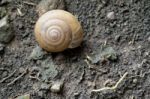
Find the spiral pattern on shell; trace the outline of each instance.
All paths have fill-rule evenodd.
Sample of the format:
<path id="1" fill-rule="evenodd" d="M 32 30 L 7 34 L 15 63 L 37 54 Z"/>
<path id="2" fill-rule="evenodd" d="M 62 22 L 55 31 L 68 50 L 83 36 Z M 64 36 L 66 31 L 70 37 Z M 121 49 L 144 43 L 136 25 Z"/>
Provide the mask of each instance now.
<path id="1" fill-rule="evenodd" d="M 73 48 L 79 46 L 83 38 L 82 30 L 81 26 L 75 17 L 71 14 L 65 11 L 61 10 L 52 10 L 54 11 L 50 11 L 42 15 L 36 23 L 35 28 L 35 35 L 36 39 L 41 47 L 50 52 L 59 52 L 64 50 L 68 48 Z"/>
<path id="2" fill-rule="evenodd" d="M 54 52 L 62 51 L 67 48 L 68 48 L 69 45 L 71 41 L 72 36 L 70 27 L 63 21 L 59 19 L 50 19 L 52 20 L 47 20 L 43 21 L 41 25 L 39 26 L 39 30 L 41 31 L 38 31 L 39 35 L 40 36 L 36 38 L 43 44 L 40 44 L 42 47 L 49 51 Z"/>

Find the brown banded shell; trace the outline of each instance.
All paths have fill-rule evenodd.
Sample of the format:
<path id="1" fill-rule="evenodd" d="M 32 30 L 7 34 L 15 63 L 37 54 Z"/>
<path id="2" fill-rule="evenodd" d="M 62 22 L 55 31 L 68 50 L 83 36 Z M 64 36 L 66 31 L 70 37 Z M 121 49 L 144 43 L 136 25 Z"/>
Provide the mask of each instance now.
<path id="1" fill-rule="evenodd" d="M 70 13 L 66 11 L 62 10 L 51 10 L 42 15 L 38 20 L 35 26 L 35 36 L 37 41 L 42 48 L 50 52 L 59 52 L 64 50 L 68 48 L 73 48 L 77 47 L 81 44 L 83 37 L 83 31 L 81 26 L 77 19 Z"/>

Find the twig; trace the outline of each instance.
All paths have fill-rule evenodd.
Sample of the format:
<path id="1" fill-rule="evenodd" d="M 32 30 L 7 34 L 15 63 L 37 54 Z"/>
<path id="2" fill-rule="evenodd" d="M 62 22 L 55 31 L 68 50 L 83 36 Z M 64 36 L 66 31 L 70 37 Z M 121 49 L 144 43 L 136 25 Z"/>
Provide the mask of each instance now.
<path id="1" fill-rule="evenodd" d="M 9 83 L 6 85 L 8 86 L 13 84 L 22 77 L 27 73 L 28 69 L 28 67 L 22 74 Z"/>
<path id="2" fill-rule="evenodd" d="M 86 54 L 86 59 L 90 60 L 91 62 L 92 60 L 92 58 L 90 56 Z"/>
<path id="3" fill-rule="evenodd" d="M 20 16 L 24 16 L 24 15 L 21 11 L 21 9 L 17 8 L 18 13 Z"/>
<path id="4" fill-rule="evenodd" d="M 123 81 L 126 76 L 127 76 L 128 72 L 126 72 L 119 80 L 115 85 L 116 86 L 108 87 L 104 87 L 100 89 L 97 89 L 91 91 L 93 92 L 98 92 L 106 90 L 113 90 L 117 89 L 118 85 Z"/>
<path id="5" fill-rule="evenodd" d="M 88 66 L 89 69 L 93 69 L 99 72 L 106 73 L 107 71 L 107 70 L 96 68 L 94 65 L 90 64 L 88 60 L 86 59 L 84 60 Z"/>
<path id="6" fill-rule="evenodd" d="M 83 71 L 78 82 L 79 83 L 81 83 L 84 77 L 85 73 L 85 69 L 83 69 Z"/>
<path id="7" fill-rule="evenodd" d="M 35 6 L 36 6 L 36 4 L 31 2 L 23 1 L 23 3 L 28 5 Z"/>
<path id="8" fill-rule="evenodd" d="M 39 68 L 35 67 L 33 68 L 32 68 L 29 74 L 30 74 L 29 77 L 31 79 L 35 79 L 39 81 L 43 81 L 39 78 L 41 72 Z M 37 71 L 37 73 L 34 73 L 34 71 Z"/>
<path id="9" fill-rule="evenodd" d="M 93 67 L 86 58 L 85 60 L 84 60 L 90 69 L 93 68 Z"/>
<path id="10" fill-rule="evenodd" d="M 106 46 L 108 41 L 106 40 L 103 45 Z"/>
<path id="11" fill-rule="evenodd" d="M 96 80 L 98 79 L 99 75 L 100 74 L 97 74 L 94 79 L 93 84 L 93 86 L 91 87 L 95 88 L 96 84 Z"/>
<path id="12" fill-rule="evenodd" d="M 29 78 L 39 80 L 37 81 L 41 81 L 41 79 L 39 77 L 33 76 L 30 75 Z"/>
<path id="13" fill-rule="evenodd" d="M 150 74 L 150 70 L 149 72 L 145 72 L 145 73 L 138 75 L 128 77 L 130 78 L 139 77 L 144 78 L 146 76 L 144 75 Z"/>
<path id="14" fill-rule="evenodd" d="M 150 73 L 150 71 L 148 72 L 146 72 L 140 75 L 139 76 L 143 78 L 144 77 L 146 77 L 144 76 Z"/>
<path id="15" fill-rule="evenodd" d="M 13 72 L 9 75 L 1 80 L 0 83 L 2 83 L 6 80 L 13 76 L 15 74 L 16 70 L 13 71 L 15 72 Z"/>
<path id="16" fill-rule="evenodd" d="M 132 40 L 128 43 L 130 44 L 134 44 L 135 42 L 135 40 L 137 36 L 137 34 L 134 34 Z"/>

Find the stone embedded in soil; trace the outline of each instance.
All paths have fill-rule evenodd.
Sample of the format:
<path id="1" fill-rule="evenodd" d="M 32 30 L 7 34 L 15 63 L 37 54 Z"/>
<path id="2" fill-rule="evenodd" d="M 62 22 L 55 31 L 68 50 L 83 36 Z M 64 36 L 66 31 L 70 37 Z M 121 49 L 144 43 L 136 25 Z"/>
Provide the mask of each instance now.
<path id="1" fill-rule="evenodd" d="M 74 92 L 74 97 L 77 98 L 78 98 L 81 93 L 82 92 L 76 92 L 75 94 Z"/>
<path id="2" fill-rule="evenodd" d="M 64 1 L 65 0 L 40 0 L 42 1 L 38 4 L 37 8 L 37 12 L 38 10 L 39 16 L 40 16 L 47 12 L 48 11 L 55 9 L 64 9 L 65 8 Z"/>
<path id="3" fill-rule="evenodd" d="M 114 20 L 115 18 L 115 14 L 112 10 L 112 12 L 110 12 L 107 14 L 107 18 L 111 20 Z"/>
<path id="4" fill-rule="evenodd" d="M 29 59 L 37 60 L 42 59 L 45 54 L 45 53 L 42 49 L 41 47 L 37 46 L 33 49 L 33 50 L 29 57 Z"/>
<path id="5" fill-rule="evenodd" d="M 42 82 L 40 89 L 45 90 L 49 90 L 49 89 L 51 86 L 51 84 L 43 83 Z"/>
<path id="6" fill-rule="evenodd" d="M 8 16 L 3 17 L 0 21 L 0 42 L 3 43 L 9 43 L 12 39 L 14 35 L 14 34 L 10 25 L 8 21 Z"/>
<path id="7" fill-rule="evenodd" d="M 134 80 L 133 78 L 133 82 L 135 85 L 138 81 L 139 80 L 135 78 Z"/>
<path id="8" fill-rule="evenodd" d="M 63 82 L 54 82 L 54 83 L 51 88 L 51 92 L 57 93 L 60 92 L 63 86 Z"/>
<path id="9" fill-rule="evenodd" d="M 26 95 L 19 96 L 16 98 L 14 99 L 30 99 L 30 94 L 26 94 Z"/>

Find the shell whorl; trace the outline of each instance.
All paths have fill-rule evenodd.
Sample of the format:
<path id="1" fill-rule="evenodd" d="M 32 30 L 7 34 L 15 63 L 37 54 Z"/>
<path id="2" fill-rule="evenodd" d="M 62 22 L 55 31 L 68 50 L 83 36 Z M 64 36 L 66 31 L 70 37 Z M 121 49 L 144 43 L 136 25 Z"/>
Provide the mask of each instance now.
<path id="1" fill-rule="evenodd" d="M 68 48 L 69 45 L 71 41 L 72 37 L 70 26 L 62 20 L 60 19 L 50 19 L 46 20 L 40 23 L 42 24 L 38 25 L 40 27 L 37 27 L 39 31 L 37 31 L 39 35 L 39 37 L 36 37 L 38 41 L 42 42 L 41 43 L 40 45 L 45 49 L 52 52 L 56 52 L 66 50 L 64 49 Z"/>
<path id="2" fill-rule="evenodd" d="M 81 43 L 83 39 L 83 31 L 81 26 L 77 19 L 70 13 L 66 11 L 62 10 L 52 10 L 47 12 L 40 17 L 36 23 L 35 28 L 35 35 L 36 39 L 41 47 L 46 50 L 50 52 L 59 52 L 64 50 L 68 48 L 74 48 L 80 46 Z"/>

